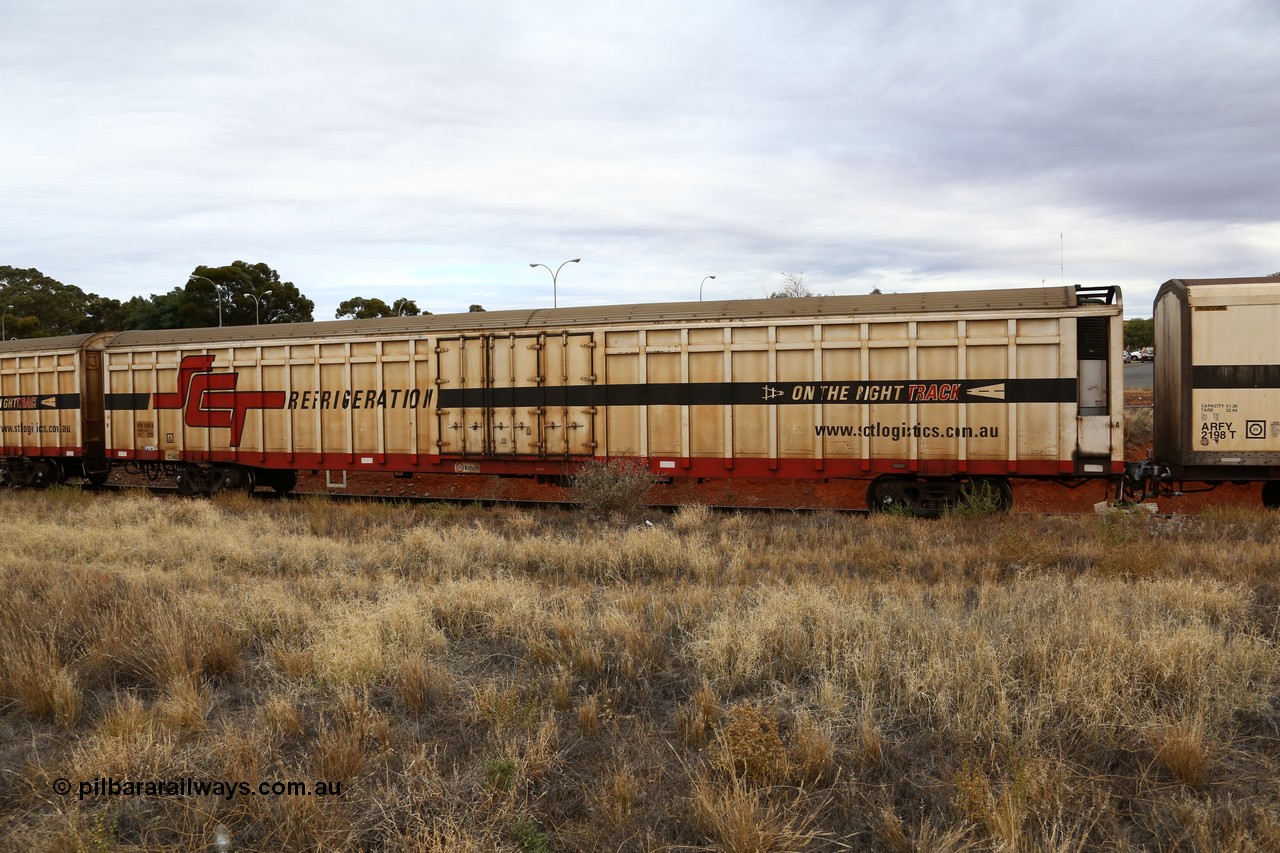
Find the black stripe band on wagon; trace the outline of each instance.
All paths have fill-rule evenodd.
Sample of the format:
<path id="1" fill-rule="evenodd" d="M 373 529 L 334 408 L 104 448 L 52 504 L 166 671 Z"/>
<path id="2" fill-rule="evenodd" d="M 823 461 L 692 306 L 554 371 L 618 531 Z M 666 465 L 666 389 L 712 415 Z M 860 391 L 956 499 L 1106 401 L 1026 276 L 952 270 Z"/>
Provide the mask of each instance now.
<path id="1" fill-rule="evenodd" d="M 150 408 L 152 395 L 148 393 L 109 393 L 104 395 L 104 408 L 108 410 L 144 410 Z"/>
<path id="2" fill-rule="evenodd" d="M 1192 367 L 1192 388 L 1213 389 L 1280 388 L 1280 365 L 1198 365 Z"/>
<path id="3" fill-rule="evenodd" d="M 72 409 L 79 409 L 81 404 L 81 395 L 76 392 L 71 394 L 36 394 L 4 396 L 0 398 L 0 411 L 26 411 Z"/>
<path id="4" fill-rule="evenodd" d="M 438 395 L 440 408 L 488 408 L 553 406 L 754 405 L 993 403 L 1074 403 L 1077 399 L 1077 381 L 1069 378 L 1026 379 L 823 382 L 636 383 L 630 384 L 441 389 Z"/>

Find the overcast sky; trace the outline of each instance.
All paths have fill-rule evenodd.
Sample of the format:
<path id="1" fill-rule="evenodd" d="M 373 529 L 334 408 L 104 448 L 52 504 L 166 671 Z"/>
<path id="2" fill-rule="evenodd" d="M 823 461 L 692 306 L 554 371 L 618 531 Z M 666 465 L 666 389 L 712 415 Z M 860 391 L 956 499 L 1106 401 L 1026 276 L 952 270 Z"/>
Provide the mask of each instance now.
<path id="1" fill-rule="evenodd" d="M 0 16 L 0 264 L 31 268 L 91 292 L 123 299 L 179 287 L 196 265 L 266 262 L 316 302 L 316 319 L 331 319 L 337 302 L 352 296 L 409 297 L 430 312 L 551 306 L 551 267 L 580 256 L 559 275 L 559 305 L 696 299 L 705 275 L 707 299 L 763 296 L 792 272 L 821 294 L 1072 284 L 1124 286 L 1128 316 L 1149 316 L 1154 290 L 1166 279 L 1280 272 L 1280 3 L 1275 0 L 776 0 L 630 2 L 550 0 L 217 0 L 2 0 Z"/>

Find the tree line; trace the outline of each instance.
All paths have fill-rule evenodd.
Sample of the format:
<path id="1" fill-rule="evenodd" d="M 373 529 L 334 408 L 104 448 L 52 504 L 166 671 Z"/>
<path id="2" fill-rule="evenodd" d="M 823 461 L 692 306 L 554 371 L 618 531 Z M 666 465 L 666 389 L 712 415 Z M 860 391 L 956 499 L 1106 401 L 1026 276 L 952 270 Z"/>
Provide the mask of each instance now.
<path id="1" fill-rule="evenodd" d="M 142 329 L 173 329 L 313 321 L 314 302 L 267 264 L 236 261 L 225 266 L 196 266 L 184 284 L 165 293 L 133 297 L 124 301 L 87 292 L 46 275 L 37 269 L 0 266 L 0 304 L 5 338 L 29 338 Z M 413 300 L 399 298 L 389 305 L 382 299 L 357 297 L 340 303 L 335 315 L 336 319 L 427 315 Z M 472 305 L 471 311 L 484 310 L 481 306 Z"/>
<path id="2" fill-rule="evenodd" d="M 1128 351 L 1139 350 L 1154 345 L 1154 319 L 1133 319 L 1123 321 L 1123 328 L 1124 348 Z"/>

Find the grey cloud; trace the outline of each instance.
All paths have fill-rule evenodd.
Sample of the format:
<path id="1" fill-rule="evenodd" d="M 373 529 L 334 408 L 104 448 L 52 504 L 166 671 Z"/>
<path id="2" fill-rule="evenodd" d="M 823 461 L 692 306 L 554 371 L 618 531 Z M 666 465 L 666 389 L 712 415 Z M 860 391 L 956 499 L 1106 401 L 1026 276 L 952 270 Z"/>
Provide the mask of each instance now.
<path id="1" fill-rule="evenodd" d="M 819 289 L 861 290 L 897 274 L 911 287 L 1032 283 L 1056 274 L 1056 234 L 1066 231 L 1103 266 L 1077 270 L 1131 282 L 1184 274 L 1188 266 L 1262 263 L 1278 222 L 1271 210 L 1280 174 L 1276 8 L 1264 2 L 939 4 L 935 2 L 657 3 L 625 12 L 600 3 L 435 2 L 134 5 L 124 18 L 117 5 L 73 0 L 60 7 L 23 3 L 0 12 L 12 49 L 0 57 L 0 106 L 22 129 L 0 139 L 3 196 L 22 205 L 0 211 L 0 262 L 38 267 L 58 278 L 116 296 L 168 289 L 195 264 L 264 259 L 321 302 L 364 286 L 429 288 L 432 281 L 468 281 L 513 308 L 540 289 L 520 272 L 532 254 L 596 255 L 574 275 L 592 301 L 681 295 L 696 271 L 713 267 L 723 288 L 759 288 L 772 271 L 806 271 Z M 1153 242 L 1170 244 L 1165 270 L 1152 269 Z"/>

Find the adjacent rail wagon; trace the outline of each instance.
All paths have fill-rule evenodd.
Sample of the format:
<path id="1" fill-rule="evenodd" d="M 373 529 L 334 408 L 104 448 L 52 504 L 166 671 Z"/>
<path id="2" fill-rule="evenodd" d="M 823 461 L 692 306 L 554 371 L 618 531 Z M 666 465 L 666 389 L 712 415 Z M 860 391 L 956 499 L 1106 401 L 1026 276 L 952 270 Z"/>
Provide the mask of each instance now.
<path id="1" fill-rule="evenodd" d="M 1280 277 L 1198 280 L 1170 280 L 1159 289 L 1154 308 L 1156 342 L 1153 462 L 1136 464 L 1137 471 L 1171 484 L 1263 481 L 1263 503 L 1280 507 L 1280 338 Z"/>
<path id="2" fill-rule="evenodd" d="M 110 468 L 105 458 L 102 398 L 102 349 L 111 334 L 96 334 L 0 342 L 0 481 L 17 486 L 33 486 L 61 483 L 72 477 L 84 477 L 94 482 L 106 482 Z"/>
<path id="3" fill-rule="evenodd" d="M 1059 478 L 1108 477 L 1122 472 L 1121 308 L 1118 290 L 1061 287 L 982 292 L 634 305 L 211 329 L 119 333 L 104 348 L 105 455 L 113 462 L 167 469 L 187 493 L 267 485 L 287 492 L 301 470 L 456 473 L 560 478 L 592 459 L 640 459 L 663 478 L 845 479 L 869 481 L 867 501 L 930 514 L 975 485 L 989 486 L 1007 501 L 1011 477 Z M 850 505 L 858 504 L 863 487 L 851 487 Z"/>

